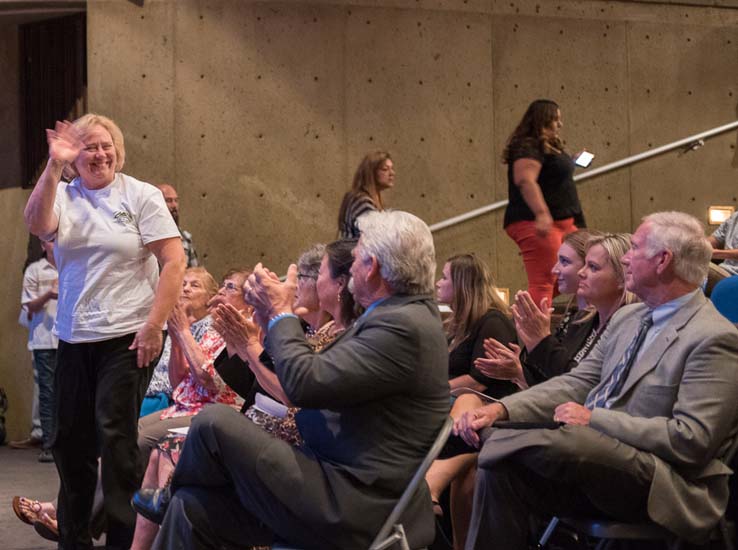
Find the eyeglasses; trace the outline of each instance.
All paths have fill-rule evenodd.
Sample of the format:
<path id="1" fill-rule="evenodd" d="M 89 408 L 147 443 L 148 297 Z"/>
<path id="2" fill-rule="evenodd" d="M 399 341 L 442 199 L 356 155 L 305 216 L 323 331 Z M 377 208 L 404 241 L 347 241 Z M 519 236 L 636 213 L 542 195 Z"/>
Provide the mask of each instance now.
<path id="1" fill-rule="evenodd" d="M 317 275 L 313 275 L 301 273 L 298 273 L 298 279 L 308 279 L 317 280 Z"/>
<path id="2" fill-rule="evenodd" d="M 232 293 L 241 291 L 241 288 L 236 284 L 230 281 L 225 281 L 221 286 L 221 288 L 225 289 L 226 292 L 230 292 Z"/>

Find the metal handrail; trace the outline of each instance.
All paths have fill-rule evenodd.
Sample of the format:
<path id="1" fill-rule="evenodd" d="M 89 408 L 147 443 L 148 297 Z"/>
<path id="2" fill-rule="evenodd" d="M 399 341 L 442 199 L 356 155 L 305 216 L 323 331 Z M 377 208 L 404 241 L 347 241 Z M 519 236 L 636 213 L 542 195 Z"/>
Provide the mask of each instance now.
<path id="1" fill-rule="evenodd" d="M 679 148 L 695 149 L 701 146 L 704 140 L 727 132 L 733 129 L 738 129 L 738 120 L 656 148 L 645 152 L 630 156 L 595 169 L 576 175 L 573 179 L 577 182 L 604 174 L 611 171 L 625 167 Z M 431 225 L 430 230 L 435 232 L 469 220 L 490 212 L 503 208 L 508 205 L 509 200 L 501 200 Z"/>

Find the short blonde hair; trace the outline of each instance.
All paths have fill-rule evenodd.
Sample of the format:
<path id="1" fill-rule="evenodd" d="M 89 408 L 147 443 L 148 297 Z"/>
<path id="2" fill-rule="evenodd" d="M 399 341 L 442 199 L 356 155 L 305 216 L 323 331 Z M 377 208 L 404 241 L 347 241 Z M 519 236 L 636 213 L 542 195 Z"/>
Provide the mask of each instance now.
<path id="1" fill-rule="evenodd" d="M 99 125 L 110 133 L 116 153 L 116 165 L 114 169 L 116 173 L 122 171 L 125 160 L 125 151 L 124 138 L 122 132 L 118 126 L 114 121 L 107 117 L 93 113 L 88 113 L 79 118 L 72 123 L 72 127 L 82 136 L 86 135 L 92 127 Z M 73 163 L 70 163 L 65 171 L 65 175 L 79 176 Z"/>

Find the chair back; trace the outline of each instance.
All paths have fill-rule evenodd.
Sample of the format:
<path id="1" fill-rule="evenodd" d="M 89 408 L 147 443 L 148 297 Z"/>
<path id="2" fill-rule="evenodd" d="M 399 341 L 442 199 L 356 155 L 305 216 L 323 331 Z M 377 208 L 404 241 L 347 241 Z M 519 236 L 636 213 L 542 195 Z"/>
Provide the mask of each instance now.
<path id="1" fill-rule="evenodd" d="M 430 467 L 443 448 L 450 434 L 453 424 L 453 418 L 447 416 L 433 444 L 390 514 L 371 545 L 369 550 L 379 550 L 387 547 L 394 542 L 399 542 L 399 538 L 404 538 L 404 532 L 400 524 L 396 530 L 396 524 L 405 510 L 420 484 L 425 481 L 425 476 Z M 406 539 L 403 546 L 407 546 Z"/>
<path id="2" fill-rule="evenodd" d="M 711 300 L 720 313 L 733 323 L 738 323 L 738 276 L 732 276 L 721 280 L 715 285 L 710 296 Z"/>

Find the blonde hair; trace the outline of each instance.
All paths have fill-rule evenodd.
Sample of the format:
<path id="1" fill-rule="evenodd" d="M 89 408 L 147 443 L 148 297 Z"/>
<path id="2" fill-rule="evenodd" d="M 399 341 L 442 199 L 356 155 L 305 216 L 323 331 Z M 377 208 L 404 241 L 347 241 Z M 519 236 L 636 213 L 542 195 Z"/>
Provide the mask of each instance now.
<path id="1" fill-rule="evenodd" d="M 468 337 L 471 327 L 491 309 L 496 309 L 509 316 L 509 309 L 506 303 L 500 298 L 492 276 L 486 265 L 475 254 L 461 254 L 452 257 L 447 260 L 450 266 L 450 271 L 453 295 L 450 305 L 453 313 L 445 322 L 446 333 L 450 340 L 449 350 L 453 350 Z"/>
<path id="2" fill-rule="evenodd" d="M 101 126 L 110 133 L 116 154 L 116 163 L 114 170 L 116 173 L 121 171 L 124 165 L 125 159 L 125 148 L 123 135 L 117 124 L 111 119 L 107 117 L 93 113 L 88 113 L 79 118 L 72 123 L 72 127 L 83 137 L 95 126 Z M 72 162 L 65 167 L 64 174 L 68 177 L 76 177 L 79 175 Z"/>
<path id="3" fill-rule="evenodd" d="M 634 303 L 639 301 L 635 294 L 625 289 L 625 275 L 621 259 L 630 249 L 631 245 L 631 234 L 627 233 L 605 233 L 593 236 L 588 239 L 585 246 L 585 253 L 589 251 L 593 246 L 599 245 L 604 249 L 608 256 L 607 260 L 615 273 L 617 281 L 622 287 L 622 293 L 619 301 L 620 306 Z M 582 323 L 592 318 L 597 311 L 593 308 L 588 307 L 588 313 L 578 320 L 576 323 Z"/>

